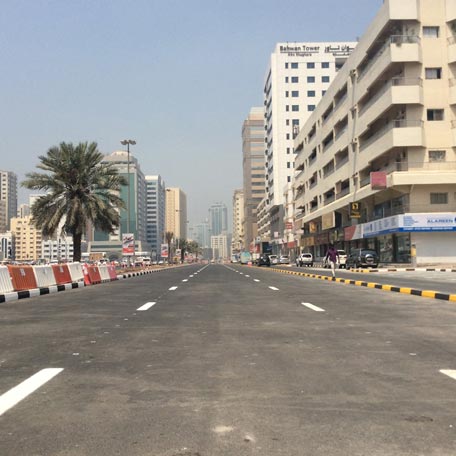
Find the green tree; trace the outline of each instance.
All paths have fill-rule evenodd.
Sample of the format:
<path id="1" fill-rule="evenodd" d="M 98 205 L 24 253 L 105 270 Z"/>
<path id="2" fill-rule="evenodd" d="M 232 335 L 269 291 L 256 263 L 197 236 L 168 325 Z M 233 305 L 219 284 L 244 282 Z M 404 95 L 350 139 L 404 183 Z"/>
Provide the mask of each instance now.
<path id="1" fill-rule="evenodd" d="M 174 233 L 169 231 L 165 232 L 165 238 L 167 242 L 168 246 L 168 264 L 172 263 L 171 262 L 171 243 L 174 237 Z"/>
<path id="2" fill-rule="evenodd" d="M 81 242 L 88 222 L 92 223 L 95 228 L 105 232 L 113 232 L 119 225 L 120 218 L 119 209 L 125 207 L 123 200 L 119 197 L 119 192 L 122 185 L 127 185 L 127 181 L 117 173 L 117 169 L 110 164 L 101 163 L 104 156 L 98 151 L 96 142 L 89 143 L 83 142 L 75 146 L 71 143 L 62 143 L 58 146 L 51 147 L 45 155 L 39 157 L 40 161 L 37 167 L 46 173 L 31 172 L 26 175 L 27 179 L 23 181 L 21 185 L 29 189 L 45 191 L 46 194 L 37 199 L 31 208 L 32 220 L 36 227 L 42 230 L 43 236 L 54 236 L 63 222 L 62 232 L 73 237 L 74 250 L 73 261 L 81 261 Z"/>

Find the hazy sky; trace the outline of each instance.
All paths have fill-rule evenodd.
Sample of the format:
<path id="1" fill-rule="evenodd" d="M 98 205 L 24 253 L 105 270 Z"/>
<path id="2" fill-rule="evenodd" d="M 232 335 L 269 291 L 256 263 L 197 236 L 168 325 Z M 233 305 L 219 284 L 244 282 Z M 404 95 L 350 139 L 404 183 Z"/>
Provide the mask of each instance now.
<path id="1" fill-rule="evenodd" d="M 242 123 L 252 106 L 261 106 L 263 81 L 269 57 L 277 42 L 296 41 L 352 41 L 363 34 L 384 0 L 98 0 L 0 0 L 0 169 L 15 172 L 21 181 L 27 172 L 34 171 L 40 155 L 61 142 L 96 141 L 103 154 L 123 148 L 118 142 L 126 137 L 138 141 L 131 151 L 138 159 L 144 174 L 161 174 L 168 186 L 180 187 L 187 193 L 190 223 L 194 224 L 205 218 L 211 202 L 222 201 L 231 209 L 233 189 L 242 186 Z M 27 192 L 20 190 L 20 202 L 26 202 Z"/>

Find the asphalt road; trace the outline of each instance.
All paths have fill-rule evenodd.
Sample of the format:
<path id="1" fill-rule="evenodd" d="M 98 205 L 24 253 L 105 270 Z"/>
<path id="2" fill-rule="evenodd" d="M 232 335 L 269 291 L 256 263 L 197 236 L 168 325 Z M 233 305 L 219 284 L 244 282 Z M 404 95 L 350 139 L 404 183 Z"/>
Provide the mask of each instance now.
<path id="1" fill-rule="evenodd" d="M 193 266 L 0 305 L 0 455 L 5 456 L 187 456 L 300 455 L 373 456 L 397 455 L 454 456 L 456 452 L 456 381 L 451 371 L 456 369 L 456 307 L 453 303 L 277 273 L 266 269 L 225 265 Z"/>

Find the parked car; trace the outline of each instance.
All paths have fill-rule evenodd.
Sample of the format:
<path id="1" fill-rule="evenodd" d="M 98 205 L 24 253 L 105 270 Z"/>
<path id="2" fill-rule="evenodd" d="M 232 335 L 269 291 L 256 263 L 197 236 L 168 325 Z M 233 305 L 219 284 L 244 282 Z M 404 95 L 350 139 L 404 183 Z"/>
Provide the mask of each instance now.
<path id="1" fill-rule="evenodd" d="M 260 266 L 270 266 L 271 263 L 270 260 L 269 256 L 266 254 L 261 254 L 258 258 L 256 262 L 257 265 Z"/>
<path id="2" fill-rule="evenodd" d="M 285 255 L 281 255 L 279 259 L 279 263 L 282 264 L 289 264 L 290 262 L 289 256 Z"/>
<path id="3" fill-rule="evenodd" d="M 269 255 L 270 264 L 278 264 L 279 260 L 277 255 Z"/>
<path id="4" fill-rule="evenodd" d="M 296 266 L 300 267 L 305 266 L 313 267 L 313 255 L 310 253 L 301 253 L 296 259 Z"/>
<path id="5" fill-rule="evenodd" d="M 338 249 L 337 251 L 339 256 L 339 260 L 338 267 L 341 268 L 345 268 L 346 266 L 347 255 L 345 251 L 344 250 L 340 250 Z M 323 264 L 324 269 L 325 268 L 330 268 L 329 260 L 328 262 L 326 259 L 326 257 Z"/>
<path id="6" fill-rule="evenodd" d="M 361 248 L 352 250 L 349 256 L 347 257 L 345 265 L 346 269 L 362 267 L 371 267 L 375 268 L 378 267 L 379 260 L 379 256 L 375 250 Z"/>

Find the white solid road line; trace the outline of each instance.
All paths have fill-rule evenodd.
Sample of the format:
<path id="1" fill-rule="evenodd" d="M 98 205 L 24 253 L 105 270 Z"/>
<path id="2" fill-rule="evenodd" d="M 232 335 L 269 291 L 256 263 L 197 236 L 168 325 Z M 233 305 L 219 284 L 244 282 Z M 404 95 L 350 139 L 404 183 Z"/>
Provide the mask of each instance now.
<path id="1" fill-rule="evenodd" d="M 48 368 L 40 371 L 7 392 L 0 396 L 0 416 L 36 390 L 65 369 L 61 368 Z"/>
<path id="2" fill-rule="evenodd" d="M 443 369 L 439 371 L 441 372 L 441 373 L 450 377 L 456 380 L 456 370 L 447 370 Z"/>
<path id="3" fill-rule="evenodd" d="M 275 291 L 279 291 L 279 289 L 275 287 L 271 286 L 269 286 L 270 289 Z"/>
<path id="4" fill-rule="evenodd" d="M 314 305 L 310 303 L 303 303 L 305 302 L 301 303 L 303 306 L 308 307 L 308 308 L 317 312 L 325 312 L 325 310 Z"/>
<path id="5" fill-rule="evenodd" d="M 173 291 L 177 289 L 179 287 L 176 286 L 172 286 L 174 287 L 170 287 L 169 290 L 169 291 Z"/>
<path id="6" fill-rule="evenodd" d="M 149 309 L 154 305 L 157 303 L 155 302 L 149 302 L 145 304 L 144 305 L 137 309 L 137 311 L 145 311 Z"/>

